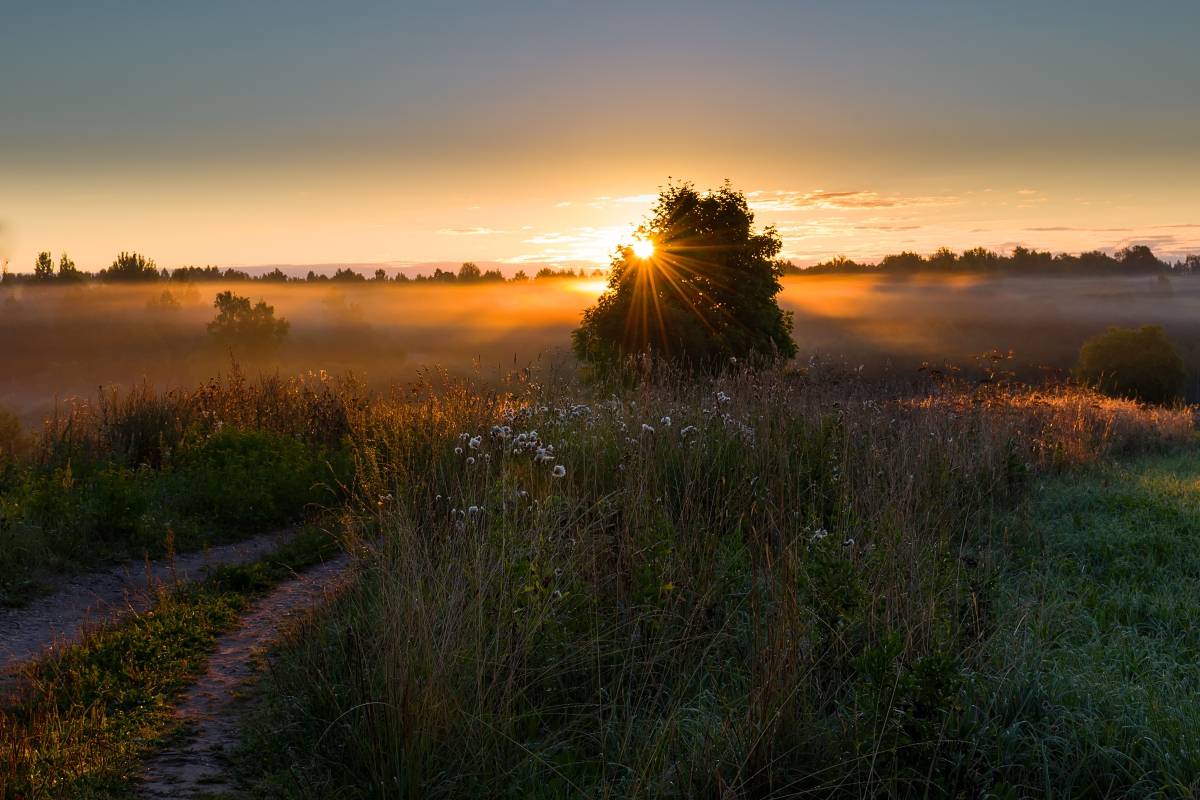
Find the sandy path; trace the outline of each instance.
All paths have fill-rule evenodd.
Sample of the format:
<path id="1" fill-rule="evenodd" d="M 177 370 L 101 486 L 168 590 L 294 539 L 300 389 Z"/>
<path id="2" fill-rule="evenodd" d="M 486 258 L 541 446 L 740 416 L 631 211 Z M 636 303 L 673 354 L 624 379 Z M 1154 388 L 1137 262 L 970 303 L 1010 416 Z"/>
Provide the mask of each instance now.
<path id="1" fill-rule="evenodd" d="M 207 550 L 177 555 L 172 566 L 166 559 L 150 562 L 129 562 L 110 569 L 70 578 L 53 594 L 39 598 L 22 608 L 0 609 L 0 691 L 8 686 L 16 668 L 53 647 L 78 641 L 87 624 L 115 619 L 125 613 L 146 610 L 154 600 L 154 586 L 170 582 L 175 575 L 181 580 L 197 580 L 215 567 L 257 561 L 295 534 L 289 530 L 262 534 L 239 542 L 211 547 Z"/>
<path id="2" fill-rule="evenodd" d="M 235 701 L 235 692 L 254 672 L 256 653 L 276 638 L 282 626 L 306 613 L 336 588 L 348 573 L 349 555 L 343 556 L 308 570 L 292 580 L 282 584 L 252 606 L 236 630 L 220 638 L 216 650 L 210 658 L 206 674 L 187 691 L 176 712 L 184 727 L 176 740 L 146 762 L 138 796 L 150 800 L 161 798 L 186 798 L 231 792 L 236 788 L 229 777 L 224 754 L 238 741 L 238 718 L 229 707 Z"/>

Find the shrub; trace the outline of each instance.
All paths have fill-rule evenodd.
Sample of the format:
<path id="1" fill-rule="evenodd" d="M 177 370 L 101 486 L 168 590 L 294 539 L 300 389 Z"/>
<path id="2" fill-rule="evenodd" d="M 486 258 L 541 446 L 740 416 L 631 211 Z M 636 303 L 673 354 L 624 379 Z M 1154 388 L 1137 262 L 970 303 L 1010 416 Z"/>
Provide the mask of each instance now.
<path id="1" fill-rule="evenodd" d="M 1185 378 L 1183 360 L 1160 326 L 1145 326 L 1139 329 L 1111 327 L 1107 332 L 1089 340 L 1083 345 L 1075 372 L 1076 380 L 1111 396 L 1162 404 L 1172 401 L 1181 393 Z"/>
<path id="2" fill-rule="evenodd" d="M 247 431 L 225 428 L 195 447 L 178 455 L 174 507 L 188 513 L 202 514 L 214 522 L 227 527 L 274 525 L 288 523 L 298 518 L 308 504 L 322 500 L 321 483 L 326 474 L 321 454 L 291 436 L 264 431 Z"/>
<path id="3" fill-rule="evenodd" d="M 0 466 L 13 460 L 22 446 L 22 429 L 20 421 L 16 414 L 6 408 L 0 407 Z"/>

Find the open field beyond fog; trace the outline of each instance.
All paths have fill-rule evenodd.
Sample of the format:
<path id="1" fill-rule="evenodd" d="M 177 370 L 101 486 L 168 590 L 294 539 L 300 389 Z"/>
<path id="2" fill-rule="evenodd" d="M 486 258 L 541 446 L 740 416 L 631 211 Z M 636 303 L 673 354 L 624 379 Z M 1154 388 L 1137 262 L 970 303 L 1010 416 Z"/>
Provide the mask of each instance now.
<path id="1" fill-rule="evenodd" d="M 530 364 L 569 363 L 569 332 L 603 288 L 602 281 L 560 279 L 517 284 L 450 286 L 215 284 L 17 288 L 0 291 L 0 404 L 13 408 L 31 423 L 51 409 L 55 398 L 92 395 L 98 386 L 148 381 L 157 386 L 194 385 L 229 367 L 230 354 L 209 343 L 205 326 L 213 317 L 212 298 L 224 288 L 270 303 L 291 322 L 291 331 L 279 354 L 265 362 L 239 358 L 253 370 L 356 372 L 377 387 L 413 377 L 421 366 L 440 366 L 460 374 L 477 368 L 484 379 Z M 795 314 L 794 336 L 802 354 L 840 357 L 875 370 L 887 365 L 901 373 L 914 370 L 923 362 L 968 364 L 975 355 L 992 349 L 1015 351 L 1014 367 L 1030 376 L 1040 367 L 1069 369 L 1083 340 L 1111 325 L 1163 324 L 1189 365 L 1188 400 L 1200 397 L 1200 278 L 1046 278 L 804 276 L 785 279 L 779 303 Z M 179 307 L 163 307 L 163 292 L 168 290 Z"/>

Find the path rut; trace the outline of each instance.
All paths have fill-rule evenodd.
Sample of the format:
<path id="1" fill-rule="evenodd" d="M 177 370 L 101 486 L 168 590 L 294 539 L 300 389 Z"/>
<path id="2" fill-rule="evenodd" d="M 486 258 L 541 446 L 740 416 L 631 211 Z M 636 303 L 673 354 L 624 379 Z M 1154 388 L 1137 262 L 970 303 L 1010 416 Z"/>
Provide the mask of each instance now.
<path id="1" fill-rule="evenodd" d="M 13 674 L 20 665 L 41 655 L 52 648 L 77 642 L 88 625 L 111 620 L 128 613 L 146 610 L 155 600 L 154 587 L 177 577 L 181 580 L 197 580 L 219 566 L 256 562 L 295 535 L 295 530 L 284 530 L 255 536 L 239 542 L 215 546 L 202 551 L 177 555 L 173 562 L 166 559 L 150 562 L 128 562 L 109 569 L 69 578 L 54 594 L 39 598 L 20 608 L 0 609 L 0 692 L 11 686 Z"/>
<path id="2" fill-rule="evenodd" d="M 137 795 L 148 800 L 184 798 L 233 792 L 236 788 L 228 773 L 225 755 L 238 741 L 237 715 L 230 712 L 237 688 L 254 674 L 256 652 L 277 638 L 280 627 L 306 613 L 338 587 L 349 571 L 351 556 L 344 555 L 310 569 L 281 585 L 252 606 L 236 630 L 220 638 L 203 677 L 188 690 L 175 712 L 184 726 L 174 742 L 147 761 Z"/>

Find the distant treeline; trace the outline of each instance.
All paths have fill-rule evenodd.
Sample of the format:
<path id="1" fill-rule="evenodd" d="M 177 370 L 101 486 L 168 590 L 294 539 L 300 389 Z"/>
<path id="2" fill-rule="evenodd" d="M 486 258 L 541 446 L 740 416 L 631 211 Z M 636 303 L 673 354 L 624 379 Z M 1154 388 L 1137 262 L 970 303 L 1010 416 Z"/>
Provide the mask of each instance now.
<path id="1" fill-rule="evenodd" d="M 907 251 L 886 256 L 877 263 L 861 263 L 839 256 L 803 269 L 785 261 L 780 265 L 784 275 L 987 273 L 1021 275 L 1106 275 L 1200 274 L 1200 254 L 1188 255 L 1175 263 L 1159 259 L 1147 245 L 1134 245 L 1111 254 L 1095 250 L 1075 255 L 1017 247 L 1007 255 L 979 247 L 959 253 L 943 248 L 927 256 Z M 566 278 L 603 278 L 608 272 L 601 270 L 540 268 L 531 276 L 523 270 L 506 279 L 499 269 L 483 270 L 472 262 L 463 263 L 457 271 L 437 268 L 432 274 L 410 276 L 401 272 L 390 278 L 384 269 L 377 269 L 371 277 L 350 268 L 339 268 L 331 275 L 310 270 L 305 277 L 290 275 L 278 268 L 258 275 L 234 268 L 186 266 L 170 270 L 158 267 L 153 260 L 138 253 L 121 252 L 108 268 L 93 272 L 79 270 L 69 256 L 63 252 L 56 266 L 50 252 L 43 252 L 36 258 L 33 273 L 11 273 L 5 268 L 0 278 L 1 283 L 160 282 L 372 283 L 416 284 L 433 283 L 478 284 Z"/>
<path id="2" fill-rule="evenodd" d="M 50 283 L 109 282 L 229 282 L 238 281 L 276 283 L 455 283 L 470 284 L 570 278 L 603 277 L 606 273 L 600 270 L 541 268 L 530 277 L 523 269 L 507 280 L 499 269 L 483 270 L 472 262 L 463 263 L 457 271 L 437 269 L 430 275 L 419 274 L 414 277 L 401 272 L 391 279 L 384 269 L 376 269 L 372 278 L 349 268 L 338 269 L 331 275 L 310 271 L 303 277 L 290 275 L 278 268 L 266 273 L 255 275 L 233 268 L 185 266 L 171 270 L 158 267 L 153 260 L 138 253 L 121 252 L 109 267 L 94 273 L 80 270 L 66 253 L 62 254 L 56 266 L 50 252 L 41 252 L 35 261 L 33 273 L 14 273 L 4 270 L 0 282 L 33 284 Z"/>
<path id="3" fill-rule="evenodd" d="M 839 257 L 802 269 L 789 264 L 784 274 L 829 275 L 834 274 L 990 273 L 1024 275 L 1101 275 L 1200 274 L 1200 255 L 1189 255 L 1180 261 L 1169 263 L 1158 258 L 1147 245 L 1137 245 L 1118 250 L 1114 255 L 1095 250 L 1076 255 L 1016 247 L 1009 256 L 979 247 L 960 253 L 944 248 L 927 257 L 908 251 L 886 256 L 874 264 L 863 264 L 844 257 Z"/>

